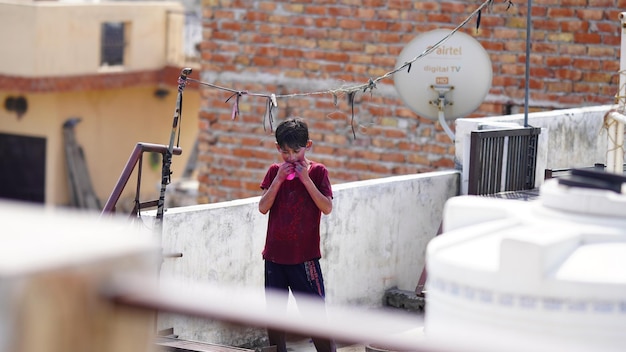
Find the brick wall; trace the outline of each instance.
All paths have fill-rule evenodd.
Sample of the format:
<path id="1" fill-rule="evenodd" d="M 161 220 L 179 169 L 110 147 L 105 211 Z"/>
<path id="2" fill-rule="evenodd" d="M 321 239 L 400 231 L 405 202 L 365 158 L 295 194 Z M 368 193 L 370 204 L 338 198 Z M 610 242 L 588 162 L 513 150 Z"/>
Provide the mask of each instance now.
<path id="1" fill-rule="evenodd" d="M 455 28 L 481 3 L 474 1 L 339 0 L 226 1 L 203 0 L 202 80 L 220 87 L 263 94 L 290 95 L 297 93 L 322 92 L 365 83 L 394 69 L 397 57 L 407 43 L 420 33 L 439 28 Z M 345 94 L 316 94 L 277 99 L 279 107 L 273 117 L 273 126 L 288 116 L 300 116 L 309 123 L 314 144 L 310 158 L 324 163 L 329 167 L 332 183 L 454 168 L 454 146 L 439 124 L 416 115 L 401 102 L 390 78 L 380 82 L 375 89 L 355 95 L 354 114 Z M 619 14 L 626 6 L 626 0 L 534 0 L 532 9 L 533 21 L 530 84 L 530 111 L 613 103 L 617 91 L 620 37 Z M 231 119 L 234 98 L 224 103 L 232 93 L 215 87 L 203 87 L 200 117 L 201 142 L 199 158 L 200 202 L 213 202 L 259 195 L 259 184 L 269 164 L 279 160 L 274 144 L 269 117 L 265 115 L 268 99 L 244 94 L 239 101 L 240 113 L 235 120 Z M 524 103 L 525 49 L 527 1 L 513 0 L 511 9 L 503 0 L 495 0 L 489 11 L 483 11 L 479 31 L 474 19 L 462 30 L 476 37 L 490 54 L 493 66 L 492 88 L 484 102 L 472 116 L 490 116 L 522 112 Z"/>

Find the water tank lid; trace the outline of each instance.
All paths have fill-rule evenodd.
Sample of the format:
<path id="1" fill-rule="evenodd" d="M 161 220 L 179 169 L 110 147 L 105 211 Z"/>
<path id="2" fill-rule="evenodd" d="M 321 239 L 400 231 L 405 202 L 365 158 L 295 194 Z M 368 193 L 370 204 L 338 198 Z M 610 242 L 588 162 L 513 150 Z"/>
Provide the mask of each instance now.
<path id="1" fill-rule="evenodd" d="M 613 174 L 604 171 L 584 170 L 572 170 L 571 176 L 548 180 L 541 186 L 541 201 L 544 206 L 562 211 L 593 216 L 612 217 L 626 218 L 626 194 L 622 193 L 623 186 L 626 182 L 626 178 L 621 175 Z"/>

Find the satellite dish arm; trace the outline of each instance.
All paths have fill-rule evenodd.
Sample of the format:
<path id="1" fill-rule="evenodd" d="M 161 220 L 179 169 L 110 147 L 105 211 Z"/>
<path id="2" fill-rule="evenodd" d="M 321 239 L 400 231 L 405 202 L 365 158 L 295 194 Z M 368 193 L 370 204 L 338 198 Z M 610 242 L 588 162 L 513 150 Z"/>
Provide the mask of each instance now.
<path id="1" fill-rule="evenodd" d="M 436 100 L 430 103 L 435 103 L 438 107 L 438 120 L 444 130 L 449 137 L 454 143 L 455 140 L 455 135 L 449 126 L 445 118 L 444 108 L 448 104 L 453 104 L 450 102 L 446 101 L 445 94 L 455 87 L 448 85 L 432 85 L 431 88 L 437 92 L 438 96 Z"/>
<path id="2" fill-rule="evenodd" d="M 447 123 L 443 109 L 445 100 L 440 100 L 440 102 L 438 112 L 438 119 L 441 125 L 446 133 L 453 142 L 455 141 L 455 135 Z"/>

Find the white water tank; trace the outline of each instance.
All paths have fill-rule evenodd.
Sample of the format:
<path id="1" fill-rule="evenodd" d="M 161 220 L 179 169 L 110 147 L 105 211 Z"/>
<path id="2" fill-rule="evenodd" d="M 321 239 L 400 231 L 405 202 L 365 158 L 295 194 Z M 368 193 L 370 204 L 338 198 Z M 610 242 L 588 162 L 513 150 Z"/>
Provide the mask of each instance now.
<path id="1" fill-rule="evenodd" d="M 451 199 L 445 204 L 443 232 L 429 243 L 427 250 L 427 266 L 425 335 L 437 339 L 464 339 L 469 342 L 465 351 L 478 349 L 469 341 L 481 341 L 479 351 L 626 351 L 626 195 L 620 192 L 621 176 L 607 174 L 615 186 L 613 190 L 575 187 L 579 179 L 548 180 L 541 188 L 540 197 L 532 201 L 524 201 L 474 196 L 459 196 Z M 592 180 L 590 187 L 596 187 L 598 180 Z"/>

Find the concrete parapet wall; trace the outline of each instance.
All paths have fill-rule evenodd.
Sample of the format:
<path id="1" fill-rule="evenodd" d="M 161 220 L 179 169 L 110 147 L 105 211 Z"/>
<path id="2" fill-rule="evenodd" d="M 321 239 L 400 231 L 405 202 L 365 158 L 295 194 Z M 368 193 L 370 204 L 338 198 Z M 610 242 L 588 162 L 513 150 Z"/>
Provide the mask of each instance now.
<path id="1" fill-rule="evenodd" d="M 424 265 L 426 245 L 436 234 L 440 224 L 445 200 L 458 194 L 459 172 L 447 171 L 385 178 L 334 185 L 334 209 L 330 215 L 322 217 L 322 265 L 329 304 L 356 305 L 367 308 L 382 307 L 385 290 L 395 288 L 414 291 Z M 265 238 L 267 217 L 258 211 L 259 196 L 233 201 L 168 209 L 165 216 L 162 239 L 164 253 L 183 253 L 182 258 L 165 258 L 161 272 L 163 279 L 176 279 L 184 284 L 205 283 L 220 283 L 263 292 L 263 262 L 261 256 Z M 242 327 L 187 317 L 162 314 L 159 318 L 159 329 L 173 327 L 176 334 L 185 339 L 231 345 L 244 345 L 265 335 L 262 330 Z"/>

